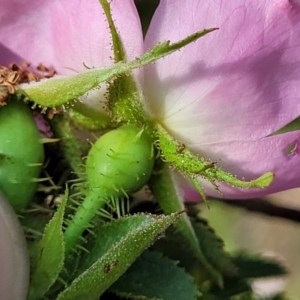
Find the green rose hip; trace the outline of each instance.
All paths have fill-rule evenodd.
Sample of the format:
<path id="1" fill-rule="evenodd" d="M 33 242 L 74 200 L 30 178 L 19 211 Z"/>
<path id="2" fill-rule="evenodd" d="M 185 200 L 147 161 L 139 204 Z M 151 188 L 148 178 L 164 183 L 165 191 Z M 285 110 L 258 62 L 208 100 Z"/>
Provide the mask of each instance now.
<path id="1" fill-rule="evenodd" d="M 0 188 L 16 212 L 20 212 L 28 206 L 35 192 L 37 184 L 34 180 L 39 177 L 44 157 L 43 145 L 40 141 L 40 135 L 30 110 L 27 105 L 22 102 L 12 99 L 7 105 L 0 108 Z"/>
<path id="2" fill-rule="evenodd" d="M 66 251 L 70 250 L 76 243 L 81 234 L 88 226 L 90 222 L 100 208 L 110 201 L 113 198 L 122 198 L 142 187 L 149 179 L 152 173 L 154 162 L 153 143 L 153 139 L 147 131 L 134 125 L 125 125 L 117 129 L 111 131 L 100 137 L 92 147 L 87 157 L 86 166 L 87 191 L 85 199 L 68 225 L 65 234 L 65 243 Z"/>
<path id="3" fill-rule="evenodd" d="M 86 163 L 86 170 L 88 186 L 94 189 L 98 189 L 103 198 L 111 197 L 115 198 L 125 196 L 127 192 L 131 192 L 138 189 L 147 182 L 151 174 L 153 167 L 153 153 L 152 149 L 153 143 L 152 139 L 146 131 L 133 125 L 125 125 L 102 136 L 92 147 L 88 155 Z"/>

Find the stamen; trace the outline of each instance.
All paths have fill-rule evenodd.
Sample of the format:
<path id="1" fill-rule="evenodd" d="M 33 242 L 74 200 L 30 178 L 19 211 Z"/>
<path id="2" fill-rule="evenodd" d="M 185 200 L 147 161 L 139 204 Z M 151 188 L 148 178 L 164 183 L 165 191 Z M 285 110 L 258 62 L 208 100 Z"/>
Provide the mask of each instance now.
<path id="1" fill-rule="evenodd" d="M 52 68 L 48 68 L 40 63 L 37 67 L 37 72 L 30 70 L 29 71 L 30 63 L 25 61 L 20 65 L 15 63 L 11 63 L 8 67 L 4 66 L 0 66 L 0 106 L 3 106 L 7 104 L 7 100 L 10 95 L 15 93 L 15 86 L 16 86 L 22 83 L 28 83 L 32 81 L 39 81 L 44 78 L 49 78 L 54 76 L 57 72 Z"/>

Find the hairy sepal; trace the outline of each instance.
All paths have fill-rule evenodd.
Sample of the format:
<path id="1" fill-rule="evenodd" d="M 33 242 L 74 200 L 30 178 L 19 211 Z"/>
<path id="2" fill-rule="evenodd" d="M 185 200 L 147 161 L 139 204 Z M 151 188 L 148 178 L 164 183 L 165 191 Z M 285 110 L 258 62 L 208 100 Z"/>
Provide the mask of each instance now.
<path id="1" fill-rule="evenodd" d="M 98 69 L 90 69 L 72 76 L 56 76 L 52 78 L 42 80 L 39 82 L 32 82 L 28 84 L 22 84 L 16 87 L 17 93 L 22 94 L 42 107 L 55 107 L 65 105 L 84 94 L 90 90 L 98 87 L 101 82 L 110 82 L 115 79 L 120 75 L 124 74 L 128 74 L 134 69 L 155 61 L 176 51 L 194 41 L 215 30 L 215 28 L 211 29 L 205 29 L 195 33 L 178 42 L 172 44 L 168 41 L 160 43 L 140 57 L 130 62 L 120 62 L 111 67 Z"/>
<path id="2" fill-rule="evenodd" d="M 157 124 L 158 141 L 158 145 L 164 160 L 179 171 L 184 174 L 189 178 L 190 178 L 196 188 L 202 197 L 204 201 L 207 201 L 202 186 L 196 177 L 200 176 L 208 180 L 219 192 L 217 182 L 223 182 L 234 187 L 249 188 L 266 188 L 271 184 L 274 178 L 274 173 L 268 172 L 251 181 L 247 181 L 241 180 L 217 166 L 214 162 L 205 159 L 196 155 L 192 154 L 184 144 L 177 141 L 167 133 L 167 131 L 161 126 Z"/>

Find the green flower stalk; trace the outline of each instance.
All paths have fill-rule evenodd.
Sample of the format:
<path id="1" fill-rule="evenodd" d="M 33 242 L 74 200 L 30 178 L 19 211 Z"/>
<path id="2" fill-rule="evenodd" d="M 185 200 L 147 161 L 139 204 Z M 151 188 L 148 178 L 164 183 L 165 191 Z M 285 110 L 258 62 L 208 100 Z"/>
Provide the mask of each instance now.
<path id="1" fill-rule="evenodd" d="M 101 208 L 113 198 L 118 198 L 127 197 L 129 193 L 137 190 L 143 186 L 149 179 L 152 172 L 154 162 L 153 141 L 151 134 L 146 129 L 138 127 L 134 125 L 125 125 L 117 129 L 110 131 L 98 139 L 89 152 L 86 162 L 86 196 L 84 200 L 69 223 L 64 235 L 65 237 L 65 245 L 66 253 L 75 246 L 83 231 L 88 228 L 97 211 Z"/>

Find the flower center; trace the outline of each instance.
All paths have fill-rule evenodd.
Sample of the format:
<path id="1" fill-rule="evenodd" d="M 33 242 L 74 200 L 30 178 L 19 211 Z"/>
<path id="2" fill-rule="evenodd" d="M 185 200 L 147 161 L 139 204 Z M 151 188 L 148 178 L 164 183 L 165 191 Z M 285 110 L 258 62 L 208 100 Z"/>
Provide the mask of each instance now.
<path id="1" fill-rule="evenodd" d="M 49 68 L 40 63 L 35 70 L 31 70 L 29 62 L 23 62 L 21 66 L 15 63 L 11 63 L 8 67 L 0 65 L 0 106 L 3 106 L 7 104 L 7 100 L 10 95 L 15 93 L 15 87 L 19 84 L 24 83 L 28 83 L 32 81 L 38 81 L 44 78 L 48 78 L 53 77 L 56 73 L 55 69 Z"/>

